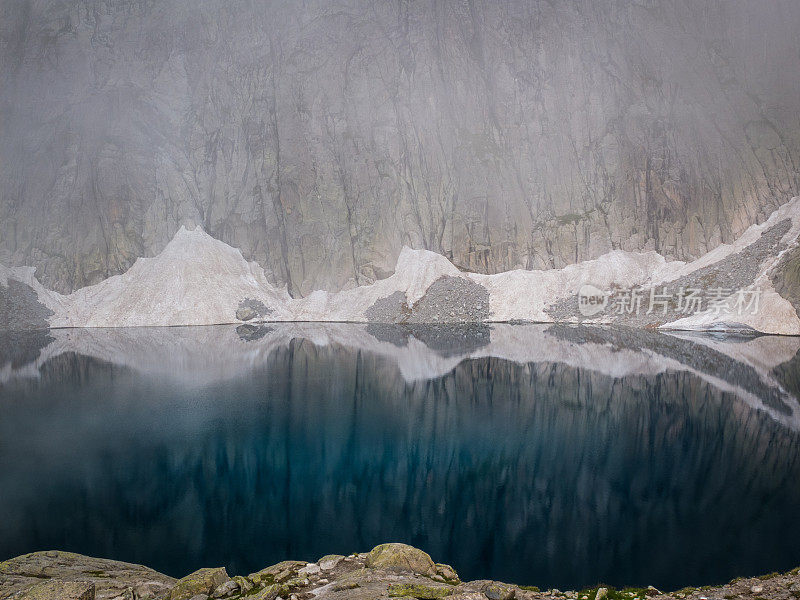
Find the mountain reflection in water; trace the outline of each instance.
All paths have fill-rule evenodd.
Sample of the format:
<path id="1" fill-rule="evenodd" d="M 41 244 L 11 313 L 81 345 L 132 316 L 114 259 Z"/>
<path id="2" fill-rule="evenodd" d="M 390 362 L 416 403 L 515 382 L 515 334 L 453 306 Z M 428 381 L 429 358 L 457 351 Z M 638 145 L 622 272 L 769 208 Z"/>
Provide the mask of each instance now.
<path id="1" fill-rule="evenodd" d="M 571 589 L 599 582 L 677 588 L 800 565 L 800 406 L 800 338 L 693 336 L 593 327 L 500 325 L 488 327 L 272 324 L 259 326 L 0 333 L 0 559 L 36 550 L 55 548 L 141 563 L 178 577 L 202 566 L 223 565 L 241 575 L 287 558 L 314 560 L 325 554 L 364 551 L 383 541 L 404 541 L 425 549 L 438 561 L 451 563 L 464 579 L 488 578 Z"/>

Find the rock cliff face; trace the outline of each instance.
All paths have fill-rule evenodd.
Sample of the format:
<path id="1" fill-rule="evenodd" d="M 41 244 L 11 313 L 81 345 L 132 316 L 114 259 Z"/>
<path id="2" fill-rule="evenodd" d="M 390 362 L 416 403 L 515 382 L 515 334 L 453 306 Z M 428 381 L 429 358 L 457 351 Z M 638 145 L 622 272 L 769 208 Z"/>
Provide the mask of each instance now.
<path id="1" fill-rule="evenodd" d="M 690 259 L 732 239 L 800 190 L 800 36 L 800 5 L 794 0 L 702 0 L 559 0 L 471 0 L 425 3 L 355 0 L 280 1 L 20 0 L 0 5 L 0 263 L 33 266 L 44 284 L 65 293 L 125 271 L 138 257 L 158 254 L 182 225 L 196 225 L 260 263 L 273 283 L 286 284 L 293 295 L 371 282 L 392 268 L 403 245 L 444 254 L 458 266 L 481 272 L 562 266 L 615 250 L 652 249 L 669 258 Z"/>

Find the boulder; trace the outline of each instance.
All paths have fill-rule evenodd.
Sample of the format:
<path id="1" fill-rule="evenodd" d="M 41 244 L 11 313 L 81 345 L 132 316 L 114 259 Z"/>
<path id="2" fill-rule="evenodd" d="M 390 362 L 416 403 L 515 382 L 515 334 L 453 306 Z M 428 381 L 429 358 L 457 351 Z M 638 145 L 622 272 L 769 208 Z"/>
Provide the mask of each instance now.
<path id="1" fill-rule="evenodd" d="M 283 583 L 296 576 L 297 572 L 309 563 L 301 561 L 283 561 L 274 565 L 265 568 L 255 573 L 248 575 L 247 579 L 257 585 L 261 585 L 275 583 Z"/>
<path id="2" fill-rule="evenodd" d="M 203 568 L 179 580 L 169 593 L 168 600 L 189 600 L 198 595 L 204 595 L 209 596 L 220 586 L 231 579 L 223 567 L 218 568 Z"/>
<path id="3" fill-rule="evenodd" d="M 386 569 L 411 572 L 431 577 L 437 573 L 435 564 L 429 555 L 421 550 L 402 543 L 390 543 L 377 546 L 368 553 L 365 564 L 366 568 L 381 569 Z"/>
<path id="4" fill-rule="evenodd" d="M 321 569 L 320 566 L 315 563 L 309 563 L 304 567 L 298 570 L 298 577 L 306 577 L 320 574 Z"/>
<path id="5" fill-rule="evenodd" d="M 460 583 L 459 577 L 456 571 L 450 565 L 437 563 L 435 566 L 437 571 L 437 574 L 442 577 L 444 581 L 448 583 L 455 584 Z"/>
<path id="6" fill-rule="evenodd" d="M 240 586 L 238 582 L 234 580 L 228 580 L 220 585 L 212 592 L 211 597 L 216 599 L 219 598 L 224 598 L 233 595 L 233 593 L 239 590 Z"/>
<path id="7" fill-rule="evenodd" d="M 233 577 L 233 580 L 238 584 L 239 588 L 243 594 L 247 594 L 254 587 L 252 582 L 248 579 L 242 576 L 238 575 Z"/>
<path id="8" fill-rule="evenodd" d="M 319 559 L 318 564 L 322 571 L 331 571 L 344 559 L 344 555 L 327 555 Z"/>
<path id="9" fill-rule="evenodd" d="M 496 583 L 490 583 L 484 590 L 484 595 L 490 600 L 513 600 L 515 597 L 515 589 L 511 587 Z"/>
<path id="10" fill-rule="evenodd" d="M 258 316 L 258 313 L 252 308 L 248 306 L 244 306 L 237 309 L 235 316 L 238 320 L 243 321 L 248 321 L 253 319 Z"/>
<path id="11" fill-rule="evenodd" d="M 285 597 L 288 592 L 288 588 L 286 585 L 278 584 L 272 584 L 250 596 L 248 596 L 248 600 L 275 600 L 279 597 Z"/>

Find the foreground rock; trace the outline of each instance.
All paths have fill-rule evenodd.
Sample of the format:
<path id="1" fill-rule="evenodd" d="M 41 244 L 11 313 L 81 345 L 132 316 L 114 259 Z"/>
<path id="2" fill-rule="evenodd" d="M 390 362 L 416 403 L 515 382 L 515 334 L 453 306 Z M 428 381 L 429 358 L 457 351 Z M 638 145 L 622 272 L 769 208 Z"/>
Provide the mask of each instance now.
<path id="1" fill-rule="evenodd" d="M 28 554 L 0 563 L 0 599 L 21 598 L 43 600 L 90 600 L 94 598 L 116 598 L 127 600 L 150 598 L 165 598 L 176 585 L 176 580 L 146 567 L 117 561 L 95 558 L 67 552 L 49 551 Z"/>
<path id="2" fill-rule="evenodd" d="M 461 582 L 451 566 L 435 563 L 425 552 L 404 544 L 393 543 L 378 546 L 367 554 L 328 555 L 313 563 L 285 561 L 245 576 L 238 575 L 230 578 L 224 568 L 204 568 L 177 580 L 142 566 L 62 552 L 42 552 L 25 555 L 0 563 L 0 600 L 207 600 L 211 599 L 284 600 L 381 600 L 393 598 L 468 600 L 699 600 L 714 598 L 750 600 L 786 600 L 800 597 L 800 567 L 784 574 L 775 573 L 757 578 L 741 578 L 724 585 L 689 588 L 667 593 L 652 587 L 616 589 L 607 587 L 597 587 L 578 591 L 540 590 L 533 586 L 523 586 L 491 581 Z"/>

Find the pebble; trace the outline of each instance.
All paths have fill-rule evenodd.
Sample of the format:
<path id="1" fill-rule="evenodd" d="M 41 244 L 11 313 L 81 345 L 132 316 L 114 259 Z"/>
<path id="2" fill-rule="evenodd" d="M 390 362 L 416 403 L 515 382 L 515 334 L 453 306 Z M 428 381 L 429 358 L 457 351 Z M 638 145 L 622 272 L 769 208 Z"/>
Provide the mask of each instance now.
<path id="1" fill-rule="evenodd" d="M 759 585 L 755 585 L 753 586 L 752 586 L 750 591 L 754 594 L 758 594 L 762 593 L 764 589 L 763 586 Z"/>

